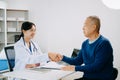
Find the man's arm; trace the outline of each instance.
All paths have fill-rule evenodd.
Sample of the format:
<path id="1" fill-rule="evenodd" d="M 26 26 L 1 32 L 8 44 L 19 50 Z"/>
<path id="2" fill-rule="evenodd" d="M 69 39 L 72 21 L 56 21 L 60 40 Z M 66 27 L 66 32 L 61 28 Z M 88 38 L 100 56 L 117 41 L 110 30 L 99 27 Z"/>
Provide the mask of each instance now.
<path id="1" fill-rule="evenodd" d="M 90 72 L 96 72 L 100 71 L 109 64 L 112 63 L 113 59 L 113 53 L 112 55 L 113 51 L 112 48 L 109 42 L 105 41 L 101 46 L 101 47 L 98 48 L 95 58 L 95 61 L 92 63 L 87 65 L 81 66 L 75 66 L 75 70 L 77 71 Z"/>
<path id="2" fill-rule="evenodd" d="M 72 58 L 68 58 L 70 57 L 63 56 L 62 61 L 63 61 L 72 65 L 79 65 L 83 64 L 82 51 L 82 49 L 81 49 L 78 55 L 76 56 L 78 57 Z"/>

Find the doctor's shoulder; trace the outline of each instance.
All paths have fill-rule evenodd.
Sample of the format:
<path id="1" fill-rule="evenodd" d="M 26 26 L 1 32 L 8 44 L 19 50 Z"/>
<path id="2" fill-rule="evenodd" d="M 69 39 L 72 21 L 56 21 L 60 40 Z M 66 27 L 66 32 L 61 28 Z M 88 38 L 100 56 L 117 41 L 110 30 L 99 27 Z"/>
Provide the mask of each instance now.
<path id="1" fill-rule="evenodd" d="M 20 46 L 24 46 L 24 42 L 22 40 L 18 40 L 14 45 L 16 47 Z"/>

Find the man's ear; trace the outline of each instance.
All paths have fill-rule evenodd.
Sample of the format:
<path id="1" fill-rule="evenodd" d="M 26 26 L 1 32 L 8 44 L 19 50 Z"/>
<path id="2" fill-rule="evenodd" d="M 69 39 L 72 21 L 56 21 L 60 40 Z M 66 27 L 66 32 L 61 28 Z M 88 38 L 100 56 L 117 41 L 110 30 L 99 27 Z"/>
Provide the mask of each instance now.
<path id="1" fill-rule="evenodd" d="M 94 30 L 97 30 L 97 26 L 94 24 L 93 26 Z"/>
<path id="2" fill-rule="evenodd" d="M 96 29 L 96 25 L 94 23 L 93 27 Z"/>

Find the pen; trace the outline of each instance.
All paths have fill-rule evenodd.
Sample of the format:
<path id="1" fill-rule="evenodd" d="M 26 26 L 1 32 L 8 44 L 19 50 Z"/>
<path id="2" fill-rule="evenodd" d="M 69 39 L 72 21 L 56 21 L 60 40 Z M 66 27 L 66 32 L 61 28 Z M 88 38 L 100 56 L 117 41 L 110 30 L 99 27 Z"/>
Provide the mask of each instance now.
<path id="1" fill-rule="evenodd" d="M 50 61 L 47 61 L 48 64 Z"/>

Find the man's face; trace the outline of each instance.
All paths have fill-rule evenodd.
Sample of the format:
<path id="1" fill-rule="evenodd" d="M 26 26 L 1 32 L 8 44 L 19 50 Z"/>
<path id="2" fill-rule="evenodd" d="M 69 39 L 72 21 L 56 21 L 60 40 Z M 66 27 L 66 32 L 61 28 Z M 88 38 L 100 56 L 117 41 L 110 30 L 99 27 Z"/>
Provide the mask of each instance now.
<path id="1" fill-rule="evenodd" d="M 92 34 L 94 34 L 95 30 L 95 26 L 92 22 L 91 19 L 87 18 L 84 24 L 83 28 L 83 32 L 85 36 L 89 38 L 90 36 L 91 38 Z"/>

